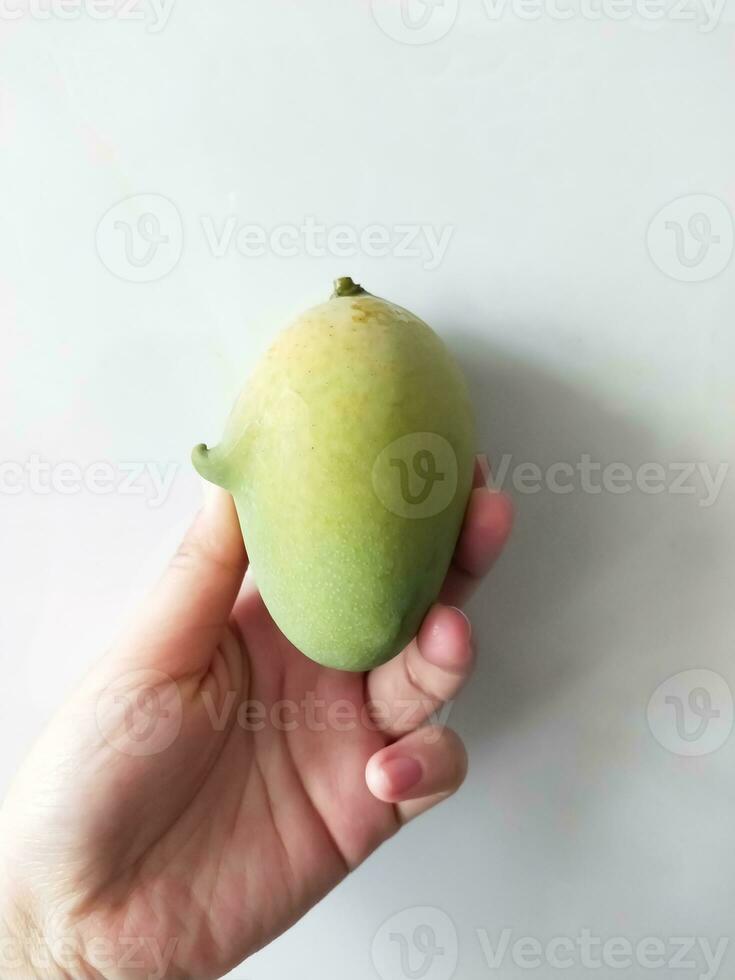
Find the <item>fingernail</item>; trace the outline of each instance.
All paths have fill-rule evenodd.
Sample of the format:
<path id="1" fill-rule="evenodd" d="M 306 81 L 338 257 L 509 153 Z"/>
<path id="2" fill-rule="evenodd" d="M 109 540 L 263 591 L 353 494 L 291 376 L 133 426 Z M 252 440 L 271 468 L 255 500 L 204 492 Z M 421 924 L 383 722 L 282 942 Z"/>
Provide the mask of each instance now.
<path id="1" fill-rule="evenodd" d="M 455 606 L 449 608 L 451 608 L 461 616 L 467 624 L 470 639 L 472 636 L 472 624 L 468 616 L 463 610 Z"/>
<path id="2" fill-rule="evenodd" d="M 398 757 L 388 761 L 381 766 L 381 771 L 387 794 L 397 796 L 403 794 L 419 783 L 422 777 L 423 771 L 419 762 L 413 758 L 405 757 Z"/>

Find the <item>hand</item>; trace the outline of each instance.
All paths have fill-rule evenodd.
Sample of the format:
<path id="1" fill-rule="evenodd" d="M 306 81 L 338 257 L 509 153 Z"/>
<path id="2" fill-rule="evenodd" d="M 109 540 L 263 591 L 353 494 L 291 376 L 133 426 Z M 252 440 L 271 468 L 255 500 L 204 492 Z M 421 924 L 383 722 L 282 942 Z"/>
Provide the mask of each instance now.
<path id="1" fill-rule="evenodd" d="M 131 627 L 47 728 L 13 785 L 0 813 L 0 923 L 6 921 L 3 977 L 142 978 L 218 978 L 286 929 L 406 822 L 454 792 L 464 779 L 467 758 L 459 737 L 444 727 L 424 723 L 443 703 L 455 697 L 472 669 L 470 624 L 458 609 L 504 547 L 512 521 L 510 501 L 477 482 L 441 601 L 429 611 L 416 639 L 394 660 L 364 675 L 323 668 L 301 655 L 276 628 L 249 577 L 243 582 L 247 560 L 232 499 L 214 488 L 164 576 Z"/>

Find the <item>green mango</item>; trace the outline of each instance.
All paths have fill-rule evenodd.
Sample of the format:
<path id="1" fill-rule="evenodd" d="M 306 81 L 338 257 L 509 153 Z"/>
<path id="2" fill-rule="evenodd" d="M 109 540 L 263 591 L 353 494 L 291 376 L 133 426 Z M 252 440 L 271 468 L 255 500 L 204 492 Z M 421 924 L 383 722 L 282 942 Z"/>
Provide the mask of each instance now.
<path id="1" fill-rule="evenodd" d="M 347 278 L 336 280 L 333 298 L 299 316 L 266 353 L 230 415 L 222 442 L 212 450 L 201 444 L 193 450 L 193 462 L 200 475 L 232 492 L 257 585 L 276 624 L 295 646 L 320 665 L 361 672 L 391 659 L 411 640 L 441 587 L 457 540 L 472 485 L 474 444 L 471 404 L 461 371 L 438 336 L 414 314 L 364 291 Z"/>

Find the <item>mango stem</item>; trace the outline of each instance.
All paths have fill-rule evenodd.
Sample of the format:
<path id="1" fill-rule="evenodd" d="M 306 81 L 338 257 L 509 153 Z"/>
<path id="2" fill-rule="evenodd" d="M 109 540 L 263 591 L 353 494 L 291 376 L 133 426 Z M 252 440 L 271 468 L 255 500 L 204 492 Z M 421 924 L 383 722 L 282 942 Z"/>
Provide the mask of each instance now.
<path id="1" fill-rule="evenodd" d="M 354 283 L 351 277 L 339 277 L 334 282 L 334 291 L 331 297 L 332 299 L 336 298 L 354 296 L 367 293 L 359 284 Z"/>

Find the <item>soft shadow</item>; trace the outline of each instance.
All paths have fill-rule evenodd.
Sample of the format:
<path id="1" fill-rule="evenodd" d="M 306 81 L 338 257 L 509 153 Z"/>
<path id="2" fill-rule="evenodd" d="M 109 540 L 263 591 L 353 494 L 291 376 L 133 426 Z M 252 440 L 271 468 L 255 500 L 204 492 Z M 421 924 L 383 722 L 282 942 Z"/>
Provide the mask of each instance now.
<path id="1" fill-rule="evenodd" d="M 634 489 L 625 495 L 584 492 L 576 475 L 572 493 L 554 493 L 544 485 L 538 493 L 524 492 L 512 484 L 513 468 L 524 462 L 536 463 L 544 474 L 552 464 L 564 461 L 576 466 L 584 453 L 603 466 L 615 460 L 634 466 L 657 457 L 649 433 L 633 418 L 604 409 L 591 392 L 575 386 L 511 352 L 489 345 L 474 333 L 454 335 L 452 346 L 468 377 L 478 418 L 478 444 L 497 475 L 505 453 L 513 456 L 503 486 L 516 503 L 516 526 L 506 553 L 470 606 L 480 661 L 477 675 L 455 709 L 464 734 L 470 739 L 514 726 L 542 700 L 551 698 L 568 677 L 594 669 L 602 657 L 616 656 L 614 637 L 605 629 L 620 614 L 608 587 L 612 576 L 624 574 L 630 554 L 640 548 L 650 530 L 651 498 Z M 559 483 L 570 482 L 568 475 L 559 474 Z M 578 615 L 582 601 L 586 613 Z M 599 484 L 599 472 L 592 477 Z"/>

